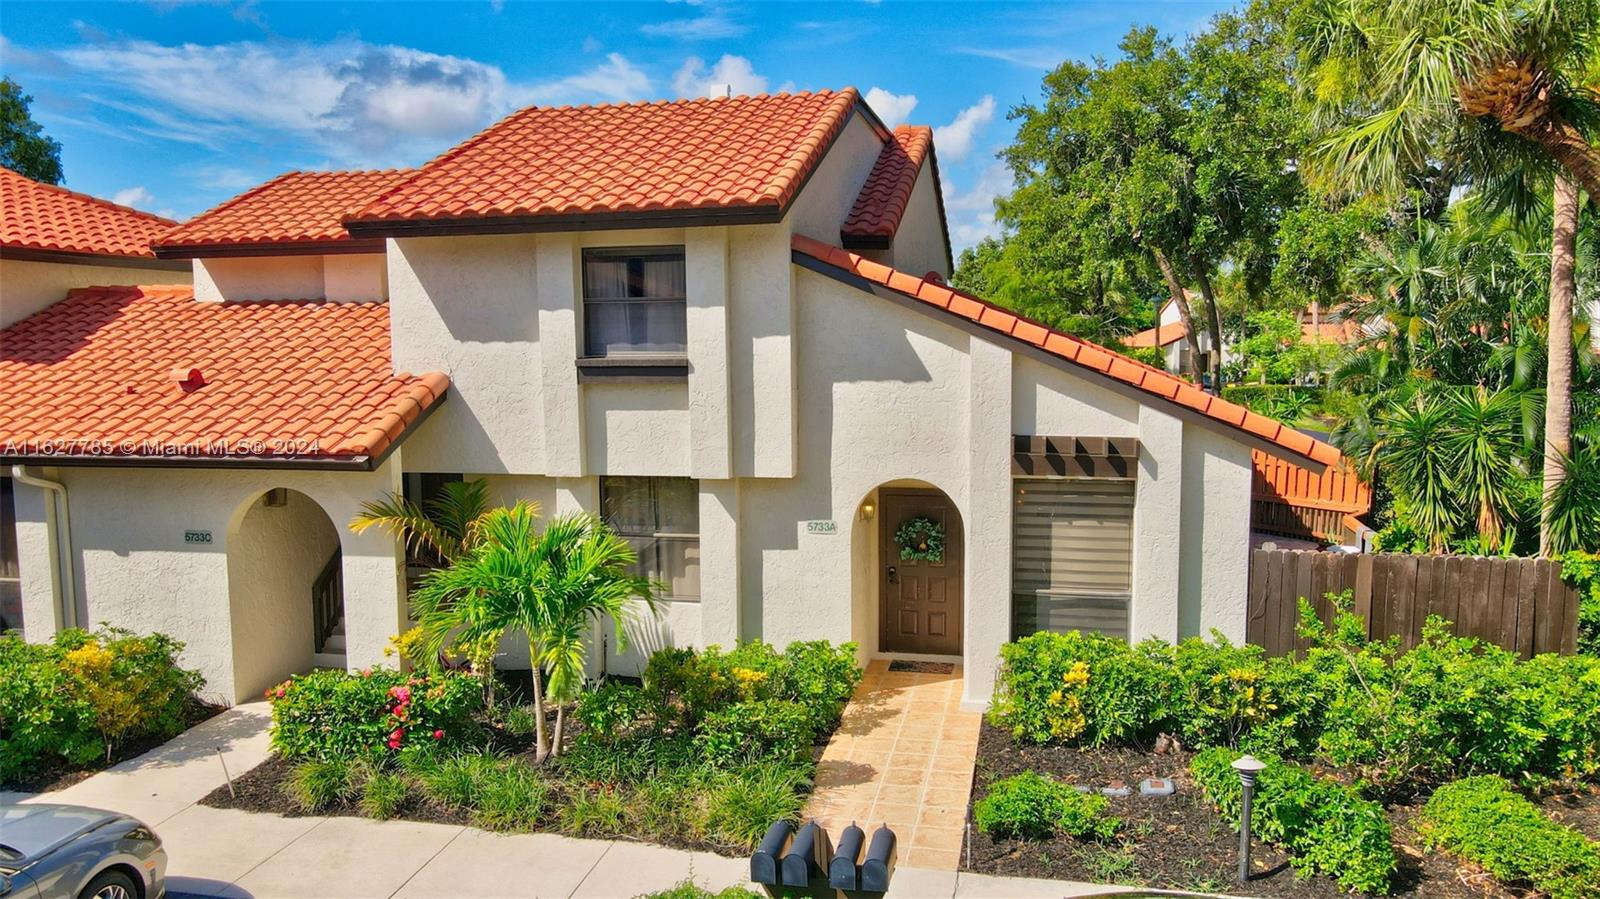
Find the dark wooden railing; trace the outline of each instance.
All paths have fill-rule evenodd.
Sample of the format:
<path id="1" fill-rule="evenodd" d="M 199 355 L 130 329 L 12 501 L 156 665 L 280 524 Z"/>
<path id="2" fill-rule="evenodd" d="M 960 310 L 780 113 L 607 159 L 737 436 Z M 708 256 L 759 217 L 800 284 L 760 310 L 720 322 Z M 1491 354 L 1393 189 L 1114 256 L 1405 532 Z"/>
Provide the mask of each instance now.
<path id="1" fill-rule="evenodd" d="M 319 653 L 323 651 L 327 641 L 343 615 L 342 552 L 336 549 L 313 583 L 312 592 L 314 623 L 315 651 Z"/>

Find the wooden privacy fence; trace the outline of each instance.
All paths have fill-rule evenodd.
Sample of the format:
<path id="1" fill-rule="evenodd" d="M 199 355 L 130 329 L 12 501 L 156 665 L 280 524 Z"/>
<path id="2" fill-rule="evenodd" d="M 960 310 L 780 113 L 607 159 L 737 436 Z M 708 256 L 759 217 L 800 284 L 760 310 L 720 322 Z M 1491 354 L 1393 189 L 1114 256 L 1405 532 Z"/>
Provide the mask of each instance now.
<path id="1" fill-rule="evenodd" d="M 1259 548 L 1252 553 L 1246 634 L 1249 642 L 1263 646 L 1271 656 L 1306 650 L 1308 642 L 1296 634 L 1299 597 L 1311 600 L 1323 622 L 1332 622 L 1334 607 L 1325 594 L 1353 591 L 1353 611 L 1366 622 L 1368 635 L 1377 640 L 1397 635 L 1407 650 L 1418 644 L 1427 615 L 1438 615 L 1453 622 L 1456 635 L 1477 637 L 1527 657 L 1543 652 L 1575 652 L 1578 600 L 1577 590 L 1561 581 L 1561 563 L 1548 560 L 1393 554 L 1348 554 Z"/>
<path id="2" fill-rule="evenodd" d="M 1357 544 L 1365 527 L 1359 518 L 1371 509 L 1370 487 L 1343 461 L 1317 474 L 1260 451 L 1252 451 L 1252 531 L 1329 543 Z"/>

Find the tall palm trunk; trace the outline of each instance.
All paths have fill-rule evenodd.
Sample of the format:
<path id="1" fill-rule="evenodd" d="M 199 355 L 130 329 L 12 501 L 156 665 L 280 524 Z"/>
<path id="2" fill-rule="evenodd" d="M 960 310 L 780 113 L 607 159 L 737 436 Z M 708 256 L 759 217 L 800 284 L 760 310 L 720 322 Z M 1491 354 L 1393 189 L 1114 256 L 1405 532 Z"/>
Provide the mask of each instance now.
<path id="1" fill-rule="evenodd" d="M 1545 507 L 1541 520 L 1540 554 L 1548 555 L 1552 548 L 1552 512 L 1548 502 L 1565 477 L 1564 457 L 1571 452 L 1572 320 L 1575 292 L 1575 237 L 1578 223 L 1579 207 L 1577 186 L 1563 175 L 1555 177 L 1551 261 L 1550 304 L 1547 327 L 1548 337 L 1547 379 L 1544 424 L 1544 486 Z"/>
<path id="2" fill-rule="evenodd" d="M 1152 253 L 1169 291 L 1171 297 L 1179 310 L 1181 320 L 1186 332 L 1185 337 L 1190 350 L 1189 357 L 1189 373 L 1197 385 L 1203 382 L 1199 365 L 1200 352 L 1197 332 L 1193 320 L 1185 291 L 1170 260 L 1160 248 L 1153 248 Z M 1160 323 L 1158 318 L 1156 331 L 1159 348 Z"/>
<path id="3" fill-rule="evenodd" d="M 1206 307 L 1206 313 L 1212 348 L 1210 357 L 1213 391 L 1220 396 L 1222 388 L 1222 333 L 1218 308 L 1209 275 L 1203 262 L 1197 258 L 1191 258 L 1192 268 Z"/>
<path id="4" fill-rule="evenodd" d="M 549 755 L 549 747 L 546 739 L 545 724 L 545 707 L 541 668 L 539 661 L 540 656 L 537 645 L 530 640 L 530 653 L 536 723 L 536 732 L 535 763 L 543 763 Z"/>

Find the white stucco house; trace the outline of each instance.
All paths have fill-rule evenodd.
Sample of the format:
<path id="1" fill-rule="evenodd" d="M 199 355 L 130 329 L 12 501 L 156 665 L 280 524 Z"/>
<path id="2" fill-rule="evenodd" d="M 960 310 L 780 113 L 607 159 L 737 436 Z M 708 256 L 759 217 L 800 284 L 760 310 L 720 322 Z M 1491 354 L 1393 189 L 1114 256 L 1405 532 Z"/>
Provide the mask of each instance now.
<path id="1" fill-rule="evenodd" d="M 855 90 L 520 111 L 415 170 L 285 175 L 158 238 L 157 256 L 193 261 L 194 286 L 80 292 L 0 334 L 0 375 L 10 387 L 0 418 L 0 451 L 20 475 L 15 509 L 28 637 L 97 620 L 174 634 L 219 696 L 240 699 L 316 662 L 371 666 L 406 623 L 404 551 L 389 536 L 345 527 L 362 502 L 395 490 L 423 499 L 450 478 L 486 479 L 496 501 L 537 500 L 547 514 L 596 511 L 639 548 L 641 568 L 669 586 L 659 620 L 634 622 L 639 640 L 625 656 L 600 633 L 597 667 L 634 672 L 643 653 L 661 645 L 821 639 L 857 641 L 863 655 L 964 661 L 967 703 L 988 700 L 999 647 L 1015 634 L 1070 626 L 1173 639 L 1214 628 L 1243 639 L 1253 448 L 1318 471 L 1339 458 L 1334 449 L 1156 370 L 944 286 L 951 264 L 930 128 L 886 128 Z M 906 527 L 944 538 L 936 558 L 905 558 L 895 535 Z"/>

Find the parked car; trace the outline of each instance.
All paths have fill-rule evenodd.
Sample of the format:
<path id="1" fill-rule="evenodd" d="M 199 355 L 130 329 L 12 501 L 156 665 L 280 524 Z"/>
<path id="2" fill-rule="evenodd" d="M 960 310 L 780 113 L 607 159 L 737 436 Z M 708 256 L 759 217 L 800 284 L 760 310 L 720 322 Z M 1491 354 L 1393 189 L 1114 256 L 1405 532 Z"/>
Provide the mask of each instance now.
<path id="1" fill-rule="evenodd" d="M 138 820 L 117 812 L 67 805 L 61 804 L 0 804 L 0 897 L 7 899 L 160 899 L 165 893 L 166 854 L 156 833 Z"/>

